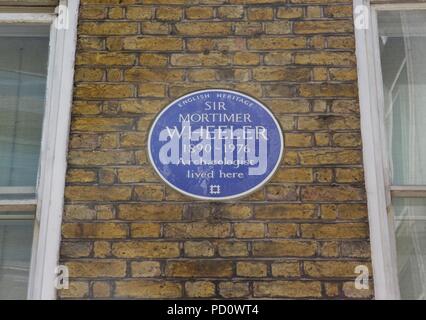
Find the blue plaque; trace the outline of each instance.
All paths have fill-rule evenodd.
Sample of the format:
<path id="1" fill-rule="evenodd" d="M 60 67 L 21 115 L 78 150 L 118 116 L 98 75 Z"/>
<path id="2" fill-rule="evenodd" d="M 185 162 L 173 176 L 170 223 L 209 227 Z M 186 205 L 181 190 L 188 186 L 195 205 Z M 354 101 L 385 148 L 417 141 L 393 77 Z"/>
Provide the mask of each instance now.
<path id="1" fill-rule="evenodd" d="M 228 200 L 244 196 L 256 190 L 270 179 L 280 164 L 283 152 L 283 135 L 279 124 L 271 112 L 261 103 L 255 99 L 242 93 L 228 90 L 213 89 L 194 92 L 179 98 L 167 106 L 155 119 L 150 130 L 148 140 L 148 152 L 150 160 L 156 171 L 169 186 L 190 197 L 205 200 Z"/>

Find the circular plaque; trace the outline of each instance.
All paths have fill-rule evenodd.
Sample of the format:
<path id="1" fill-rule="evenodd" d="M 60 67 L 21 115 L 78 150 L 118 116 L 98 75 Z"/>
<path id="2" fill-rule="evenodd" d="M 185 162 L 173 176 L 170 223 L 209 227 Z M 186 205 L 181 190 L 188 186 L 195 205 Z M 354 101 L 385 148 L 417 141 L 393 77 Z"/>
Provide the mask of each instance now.
<path id="1" fill-rule="evenodd" d="M 228 90 L 212 89 L 194 92 L 179 98 L 168 105 L 155 119 L 150 129 L 148 140 L 148 152 L 150 160 L 156 171 L 169 186 L 186 195 L 197 199 L 218 201 L 232 199 L 244 196 L 254 191 L 266 183 L 272 176 L 280 164 L 284 148 L 282 131 L 278 122 L 270 111 L 261 103 L 255 99 L 242 93 Z"/>

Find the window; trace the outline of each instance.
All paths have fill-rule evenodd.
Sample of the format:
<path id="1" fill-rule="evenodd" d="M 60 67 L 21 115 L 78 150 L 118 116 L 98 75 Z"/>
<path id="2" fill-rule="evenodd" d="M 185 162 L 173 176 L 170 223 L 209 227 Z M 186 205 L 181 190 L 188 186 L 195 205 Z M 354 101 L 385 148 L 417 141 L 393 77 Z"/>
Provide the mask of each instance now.
<path id="1" fill-rule="evenodd" d="M 363 135 L 366 172 L 366 184 L 368 196 L 374 273 L 377 298 L 426 299 L 426 136 L 425 132 L 426 122 L 426 6 L 413 4 L 371 5 L 371 28 L 364 31 L 360 30 L 356 31 L 357 42 L 357 55 L 360 61 L 359 66 L 360 103 L 363 126 Z"/>
<path id="2" fill-rule="evenodd" d="M 66 168 L 66 150 L 68 139 L 71 104 L 78 2 L 61 0 L 60 14 L 56 15 L 53 11 L 54 7 L 36 8 L 31 12 L 31 8 L 18 8 L 16 13 L 13 8 L 0 6 L 0 299 L 55 299 L 54 281 L 59 251 L 60 231 Z"/>
<path id="3" fill-rule="evenodd" d="M 36 197 L 37 177 L 39 165 L 43 118 L 45 111 L 45 102 L 48 59 L 49 37 L 49 25 L 16 25 L 12 24 L 0 25 L 0 196 L 3 204 L 0 208 L 0 299 L 17 298 L 26 298 L 32 242 L 32 233 L 36 207 Z"/>

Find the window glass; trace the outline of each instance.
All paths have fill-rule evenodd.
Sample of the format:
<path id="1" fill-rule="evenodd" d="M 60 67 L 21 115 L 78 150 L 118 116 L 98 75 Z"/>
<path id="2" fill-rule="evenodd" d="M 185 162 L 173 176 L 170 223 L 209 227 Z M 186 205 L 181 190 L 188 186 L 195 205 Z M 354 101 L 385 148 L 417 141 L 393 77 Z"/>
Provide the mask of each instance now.
<path id="1" fill-rule="evenodd" d="M 421 9 L 416 11 L 382 11 L 378 12 L 379 36 L 385 107 L 385 120 L 388 142 L 388 151 L 392 158 L 391 165 L 391 176 L 393 185 L 419 185 L 426 184 L 426 136 L 425 132 L 426 120 L 426 11 Z"/>
<path id="2" fill-rule="evenodd" d="M 29 272 L 29 267 L 31 255 L 31 249 L 33 233 L 33 220 L 13 220 L 13 218 L 19 217 L 19 213 L 10 213 L 10 220 L 0 220 L 0 299 L 25 299 L 27 292 L 27 288 Z"/>
<path id="3" fill-rule="evenodd" d="M 49 27 L 37 26 L 33 32 L 31 26 L 0 26 L 0 186 L 35 186 L 37 177 L 45 99 L 47 68 Z"/>

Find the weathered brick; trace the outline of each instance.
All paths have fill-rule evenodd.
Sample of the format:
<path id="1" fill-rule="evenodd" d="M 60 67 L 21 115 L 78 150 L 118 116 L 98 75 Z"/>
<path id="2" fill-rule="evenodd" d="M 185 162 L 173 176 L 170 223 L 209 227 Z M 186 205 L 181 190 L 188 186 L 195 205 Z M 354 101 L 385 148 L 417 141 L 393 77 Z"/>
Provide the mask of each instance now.
<path id="1" fill-rule="evenodd" d="M 101 277 L 109 277 L 114 278 L 121 277 L 125 276 L 126 272 L 126 262 L 121 260 L 104 260 L 94 259 L 92 260 L 80 260 L 66 261 L 64 265 L 68 267 L 70 277 L 90 277 L 94 278 Z"/>
<path id="2" fill-rule="evenodd" d="M 68 186 L 65 190 L 65 199 L 75 201 L 109 201 L 130 200 L 131 196 L 131 187 L 123 186 L 122 187 L 116 186 L 107 187 L 93 186 Z"/>
<path id="3" fill-rule="evenodd" d="M 195 281 L 193 282 L 186 282 L 185 285 L 185 291 L 188 296 L 188 297 L 197 298 L 202 298 L 211 297 L 215 295 L 215 285 L 213 282 L 207 281 Z"/>
<path id="4" fill-rule="evenodd" d="M 231 228 L 229 224 L 223 223 L 218 223 L 214 224 L 210 223 L 175 223 L 171 224 L 164 224 L 164 236 L 167 238 L 223 238 L 229 236 Z"/>
<path id="5" fill-rule="evenodd" d="M 115 289 L 114 296 L 120 298 L 154 298 L 158 299 L 171 298 L 178 298 L 182 296 L 182 285 L 179 283 L 168 281 L 140 280 L 124 280 L 120 281 L 115 281 Z"/>
<path id="6" fill-rule="evenodd" d="M 122 204 L 118 206 L 118 218 L 125 220 L 148 220 L 159 221 L 180 220 L 182 217 L 182 211 L 183 209 L 181 205 L 151 204 Z"/>
<path id="7" fill-rule="evenodd" d="M 113 255 L 117 257 L 128 258 L 171 258 L 179 256 L 180 252 L 179 243 L 175 242 L 151 241 L 126 241 L 124 242 L 114 242 L 112 246 L 112 251 Z"/>
<path id="8" fill-rule="evenodd" d="M 183 43 L 182 39 L 178 38 L 174 38 L 160 37 L 162 38 L 154 37 L 125 37 L 123 43 L 123 48 L 128 50 L 151 51 L 180 51 L 183 47 Z"/>
<path id="9" fill-rule="evenodd" d="M 365 263 L 358 261 L 304 261 L 304 271 L 308 276 L 313 277 L 319 277 L 348 278 L 356 278 L 358 274 L 355 273 L 355 269 L 358 265 L 362 265 Z"/>
<path id="10" fill-rule="evenodd" d="M 218 17 L 222 19 L 242 19 L 244 16 L 244 7 L 242 6 L 222 6 L 224 7 L 219 7 L 217 10 Z"/>
<path id="11" fill-rule="evenodd" d="M 237 262 L 236 266 L 236 270 L 237 276 L 244 277 L 265 277 L 267 273 L 267 266 L 265 263 L 257 262 Z"/>
<path id="12" fill-rule="evenodd" d="M 263 238 L 264 236 L 264 225 L 261 223 L 239 223 L 234 225 L 234 232 L 236 237 L 239 238 Z"/>
<path id="13" fill-rule="evenodd" d="M 184 243 L 184 251 L 186 256 L 191 257 L 206 257 L 213 256 L 215 251 L 214 246 L 208 241 L 188 241 Z"/>
<path id="14" fill-rule="evenodd" d="M 201 277 L 231 277 L 233 272 L 232 267 L 232 261 L 216 260 L 183 260 L 181 261 L 168 261 L 166 265 L 166 275 L 170 277 L 184 277 L 188 278 Z"/>
<path id="15" fill-rule="evenodd" d="M 218 252 L 220 256 L 225 257 L 241 257 L 248 256 L 249 253 L 247 243 L 243 242 L 229 241 L 225 241 L 227 242 L 220 242 L 218 245 Z"/>
<path id="16" fill-rule="evenodd" d="M 300 272 L 299 263 L 297 262 L 276 262 L 271 265 L 272 273 L 273 277 L 284 277 L 288 278 L 292 277 L 296 277 L 300 276 Z"/>
<path id="17" fill-rule="evenodd" d="M 177 23 L 176 26 L 177 33 L 180 35 L 189 36 L 223 36 L 230 35 L 232 31 L 232 24 L 227 22 L 192 22 L 190 23 Z"/>
<path id="18" fill-rule="evenodd" d="M 253 256 L 270 257 L 305 257 L 314 256 L 316 252 L 316 246 L 314 242 L 310 241 L 288 240 L 275 240 L 271 241 L 253 242 Z"/>
<path id="19" fill-rule="evenodd" d="M 132 238 L 143 238 L 160 237 L 161 229 L 161 225 L 157 223 L 133 223 L 131 224 L 130 233 Z"/>
<path id="20" fill-rule="evenodd" d="M 255 215 L 256 219 L 276 219 L 280 220 L 285 219 L 310 219 L 314 218 L 316 214 L 315 211 L 316 208 L 315 205 L 307 204 L 269 204 L 267 205 L 259 205 L 255 206 Z"/>
<path id="21" fill-rule="evenodd" d="M 212 7 L 208 7 L 194 6 L 195 7 L 190 7 L 185 9 L 185 15 L 187 19 L 192 20 L 196 20 L 209 19 L 213 18 L 213 9 Z"/>
<path id="22" fill-rule="evenodd" d="M 161 275 L 161 272 L 160 263 L 156 261 L 132 261 L 131 264 L 131 271 L 132 277 L 157 277 Z"/>
<path id="23" fill-rule="evenodd" d="M 255 282 L 253 288 L 254 292 L 253 293 L 255 297 L 277 297 L 300 298 L 306 298 L 321 297 L 321 285 L 319 281 L 268 281 L 266 282 Z"/>
<path id="24" fill-rule="evenodd" d="M 247 297 L 249 294 L 249 284 L 246 282 L 220 282 L 218 286 L 219 290 L 219 294 L 224 298 L 240 298 Z"/>
<path id="25" fill-rule="evenodd" d="M 334 20 L 328 21 L 318 20 L 316 21 L 296 21 L 294 24 L 294 33 L 299 34 L 307 34 L 330 33 L 334 34 L 339 33 L 348 33 L 353 32 L 353 26 L 352 21 L 348 20 Z"/>
<path id="26" fill-rule="evenodd" d="M 295 224 L 279 223 L 269 223 L 268 226 L 268 233 L 270 237 L 275 238 L 279 237 L 280 238 L 291 238 L 296 237 L 297 233 L 297 225 Z"/>
<path id="27" fill-rule="evenodd" d="M 365 223 L 339 223 L 335 224 L 301 224 L 301 233 L 303 238 L 326 239 L 364 239 L 368 237 L 368 225 Z"/>
<path id="28" fill-rule="evenodd" d="M 75 238 L 79 239 L 90 238 L 90 239 L 97 238 L 107 238 L 109 239 L 122 238 L 126 237 L 128 233 L 127 229 L 127 225 L 123 224 L 115 223 L 64 223 L 62 226 L 62 234 L 64 238 Z"/>
<path id="29" fill-rule="evenodd" d="M 125 98 L 134 96 L 135 89 L 133 85 L 129 84 L 122 84 L 100 83 L 95 83 L 91 84 L 87 83 L 81 83 L 76 85 L 74 94 L 76 98 L 93 99 L 118 98 Z"/>
<path id="30" fill-rule="evenodd" d="M 138 30 L 138 27 L 136 23 L 122 22 L 82 22 L 79 26 L 79 34 L 84 35 L 127 35 L 136 34 Z"/>

